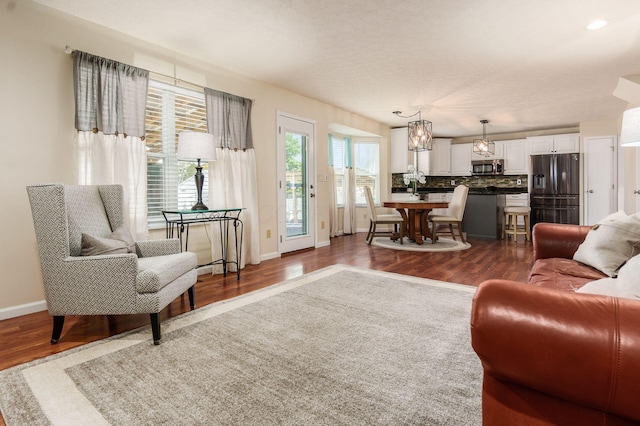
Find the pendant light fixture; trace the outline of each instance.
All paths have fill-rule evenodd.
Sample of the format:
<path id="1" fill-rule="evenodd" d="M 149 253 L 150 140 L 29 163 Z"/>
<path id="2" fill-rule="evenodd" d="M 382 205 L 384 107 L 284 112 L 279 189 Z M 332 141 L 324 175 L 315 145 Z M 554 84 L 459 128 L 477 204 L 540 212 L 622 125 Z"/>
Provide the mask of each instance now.
<path id="1" fill-rule="evenodd" d="M 486 124 L 490 121 L 486 120 L 479 120 L 483 125 L 483 135 L 482 139 L 474 139 L 473 144 L 473 153 L 476 154 L 488 157 L 495 154 L 495 142 L 491 140 L 486 137 Z"/>
<path id="2" fill-rule="evenodd" d="M 409 118 L 418 115 L 419 119 L 416 121 L 412 121 L 408 123 L 408 150 L 413 152 L 431 150 L 433 141 L 432 136 L 432 122 L 421 119 L 421 110 L 412 115 L 406 116 L 401 115 L 401 111 L 394 111 L 393 114 L 405 118 Z"/>

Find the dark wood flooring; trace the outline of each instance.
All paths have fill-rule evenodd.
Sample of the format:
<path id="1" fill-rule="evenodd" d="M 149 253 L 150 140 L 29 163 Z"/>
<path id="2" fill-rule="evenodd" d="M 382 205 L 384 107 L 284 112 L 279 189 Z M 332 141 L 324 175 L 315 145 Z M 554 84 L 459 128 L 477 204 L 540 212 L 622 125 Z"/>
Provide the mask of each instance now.
<path id="1" fill-rule="evenodd" d="M 359 267 L 476 286 L 488 278 L 500 278 L 525 282 L 532 262 L 532 245 L 521 237 L 517 243 L 503 241 L 470 239 L 471 249 L 457 252 L 425 253 L 391 250 L 367 245 L 364 241 L 365 233 L 332 238 L 330 246 L 288 254 L 280 258 L 264 261 L 257 265 L 249 265 L 242 271 L 240 281 L 233 272 L 225 277 L 221 275 L 201 275 L 196 286 L 196 296 L 197 306 L 202 306 L 249 292 L 335 264 L 345 264 Z M 56 353 L 129 330 L 149 324 L 149 315 L 95 316 L 67 316 L 60 342 L 56 345 L 49 344 L 52 321 L 47 311 L 14 318 L 0 321 L 0 370 Z M 161 312 L 161 319 L 176 316 L 190 309 L 186 295 L 178 299 Z M 5 424 L 0 416 L 0 426 Z"/>

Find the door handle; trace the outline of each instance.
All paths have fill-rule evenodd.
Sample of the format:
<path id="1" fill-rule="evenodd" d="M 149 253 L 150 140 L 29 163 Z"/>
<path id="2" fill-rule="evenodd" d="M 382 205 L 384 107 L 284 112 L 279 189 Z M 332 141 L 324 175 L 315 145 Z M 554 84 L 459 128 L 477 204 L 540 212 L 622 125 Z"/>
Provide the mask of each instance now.
<path id="1" fill-rule="evenodd" d="M 589 190 L 586 192 L 593 193 L 594 193 L 594 190 Z"/>
<path id="2" fill-rule="evenodd" d="M 311 198 L 315 197 L 315 194 L 314 193 L 310 193 L 309 196 Z"/>
<path id="3" fill-rule="evenodd" d="M 633 193 L 636 194 L 640 194 L 640 190 L 634 190 Z"/>

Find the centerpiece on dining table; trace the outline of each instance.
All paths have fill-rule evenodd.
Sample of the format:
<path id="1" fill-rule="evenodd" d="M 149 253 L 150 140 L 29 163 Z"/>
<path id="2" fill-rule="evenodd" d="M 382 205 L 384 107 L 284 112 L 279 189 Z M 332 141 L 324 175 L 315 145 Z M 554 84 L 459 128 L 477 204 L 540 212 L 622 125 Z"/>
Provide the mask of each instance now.
<path id="1" fill-rule="evenodd" d="M 417 183 L 426 184 L 426 177 L 423 172 L 419 171 L 414 165 L 410 164 L 407 168 L 408 172 L 403 174 L 403 180 L 405 184 L 409 193 L 409 200 L 415 201 L 420 200 L 420 196 L 417 190 Z"/>

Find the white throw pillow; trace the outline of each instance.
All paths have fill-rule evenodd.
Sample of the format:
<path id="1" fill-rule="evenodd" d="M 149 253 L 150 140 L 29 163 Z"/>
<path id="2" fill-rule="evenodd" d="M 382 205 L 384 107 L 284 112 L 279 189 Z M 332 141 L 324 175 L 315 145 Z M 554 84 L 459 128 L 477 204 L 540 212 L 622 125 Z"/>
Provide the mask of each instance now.
<path id="1" fill-rule="evenodd" d="M 640 237 L 640 215 L 636 214 L 627 216 L 622 210 L 603 219 L 589 231 L 584 241 L 578 248 L 574 255 L 573 259 L 597 269 L 611 277 L 615 277 L 618 269 L 629 259 L 639 253 Z"/>
<path id="2" fill-rule="evenodd" d="M 637 278 L 640 277 L 640 256 L 634 256 L 623 265 L 619 270 L 617 278 L 605 278 L 588 283 L 575 292 L 585 293 L 605 295 L 640 300 L 640 280 Z"/>

